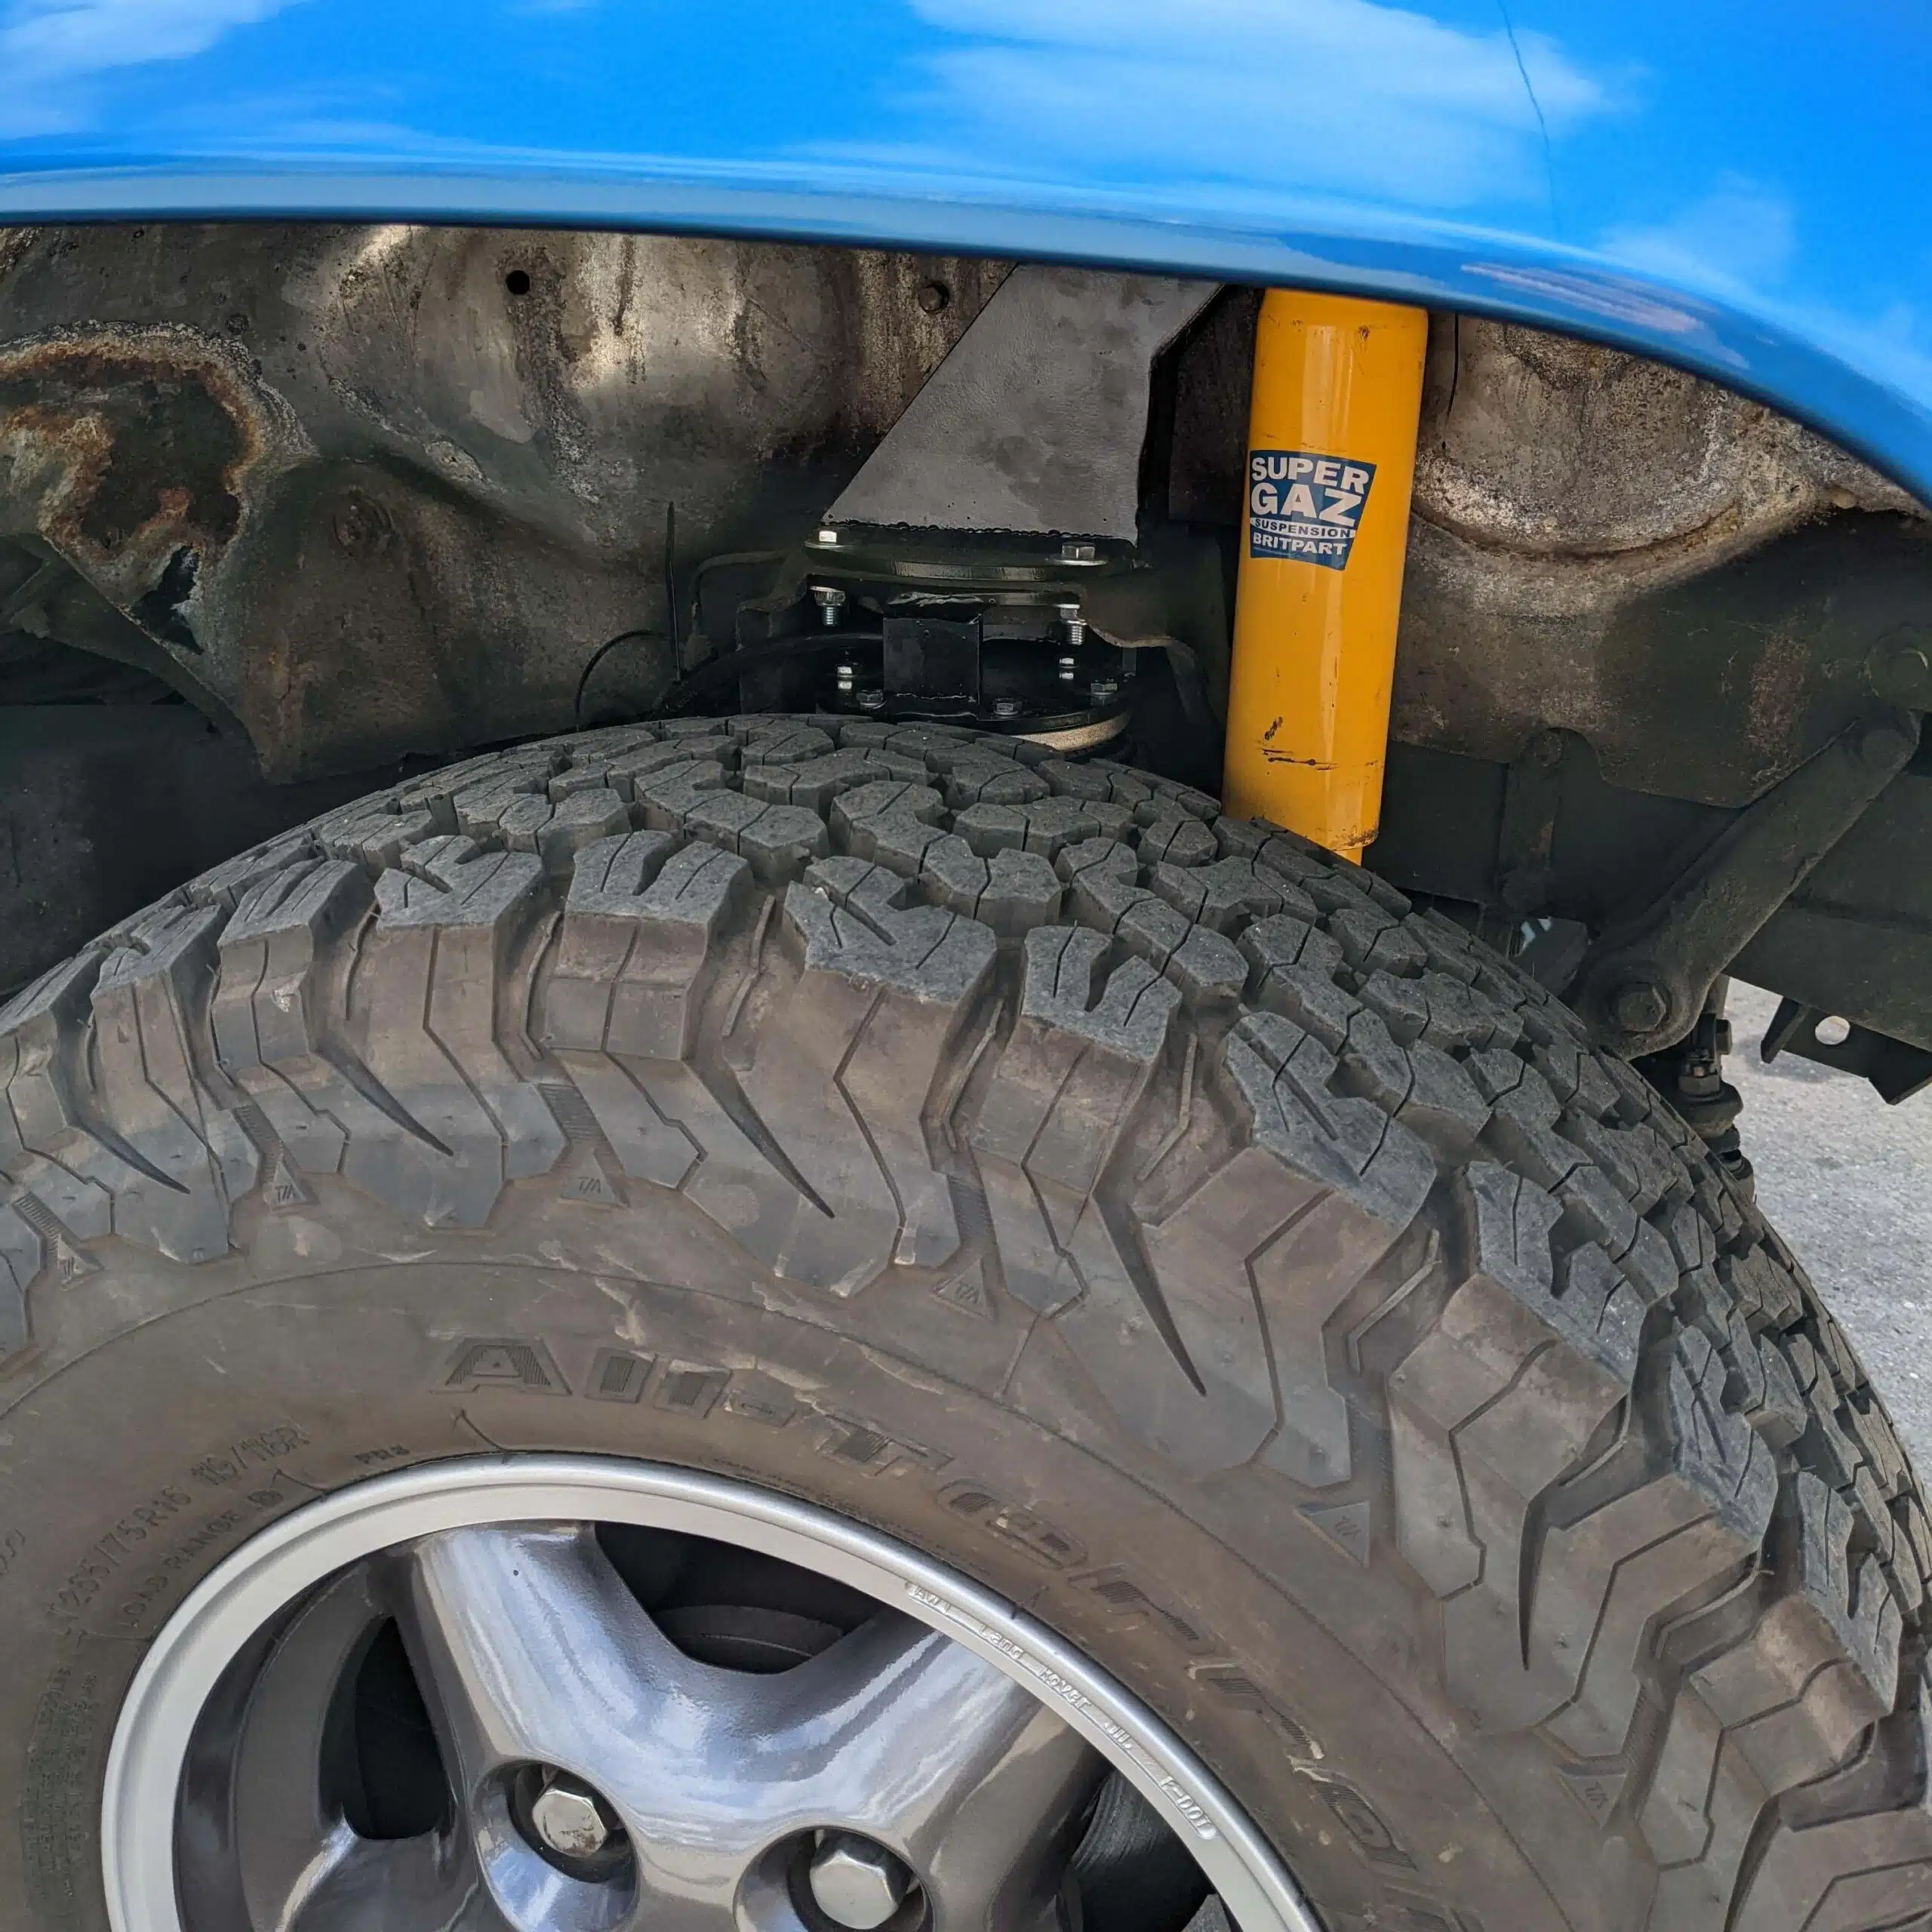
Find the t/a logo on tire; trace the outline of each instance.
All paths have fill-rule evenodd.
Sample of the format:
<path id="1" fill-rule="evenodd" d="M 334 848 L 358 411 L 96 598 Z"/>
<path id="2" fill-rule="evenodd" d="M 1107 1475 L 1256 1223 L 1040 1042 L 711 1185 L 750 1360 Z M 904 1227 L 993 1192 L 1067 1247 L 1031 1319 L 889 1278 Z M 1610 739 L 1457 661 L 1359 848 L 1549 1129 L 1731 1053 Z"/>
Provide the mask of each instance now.
<path id="1" fill-rule="evenodd" d="M 1300 561 L 1339 571 L 1346 568 L 1374 476 L 1375 465 L 1307 451 L 1255 450 L 1250 455 L 1249 501 L 1250 555 L 1255 558 Z"/>

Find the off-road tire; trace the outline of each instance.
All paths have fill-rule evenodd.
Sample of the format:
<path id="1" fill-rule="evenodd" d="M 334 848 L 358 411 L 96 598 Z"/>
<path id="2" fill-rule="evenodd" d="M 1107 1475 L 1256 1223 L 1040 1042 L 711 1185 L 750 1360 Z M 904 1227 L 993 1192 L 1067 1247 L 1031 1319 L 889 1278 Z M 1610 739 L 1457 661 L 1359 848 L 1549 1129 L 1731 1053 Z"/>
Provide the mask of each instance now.
<path id="1" fill-rule="evenodd" d="M 1927 1520 L 1891 1425 L 1791 1255 L 1652 1090 L 1506 962 L 1377 879 L 1166 780 L 961 731 L 758 717 L 608 729 L 479 758 L 335 814 L 218 868 L 47 976 L 0 1011 L 0 1789 L 20 1799 L 19 1832 L 0 1835 L 0 1923 L 39 1932 L 103 1926 L 94 1823 L 106 1740 L 144 1641 L 226 1553 L 318 1492 L 428 1458 L 525 1448 L 627 1454 L 745 1474 L 883 1526 L 1024 1601 L 1164 1714 L 1222 1774 L 1334 1925 L 1438 1932 L 1876 1932 L 1932 1915 L 1923 1683 Z"/>

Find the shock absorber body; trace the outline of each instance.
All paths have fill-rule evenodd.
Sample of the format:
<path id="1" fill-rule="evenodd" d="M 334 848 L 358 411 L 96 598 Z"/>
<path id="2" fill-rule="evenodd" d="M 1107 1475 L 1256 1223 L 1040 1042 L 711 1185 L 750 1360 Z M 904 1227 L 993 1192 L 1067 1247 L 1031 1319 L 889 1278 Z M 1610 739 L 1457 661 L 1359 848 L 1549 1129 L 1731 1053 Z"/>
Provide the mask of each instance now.
<path id="1" fill-rule="evenodd" d="M 1354 861 L 1375 836 L 1380 814 L 1427 331 L 1424 311 L 1366 300 L 1296 291 L 1269 291 L 1263 301 L 1257 340 L 1247 469 L 1247 500 L 1239 566 L 1224 785 L 1230 812 L 1268 818 Z"/>

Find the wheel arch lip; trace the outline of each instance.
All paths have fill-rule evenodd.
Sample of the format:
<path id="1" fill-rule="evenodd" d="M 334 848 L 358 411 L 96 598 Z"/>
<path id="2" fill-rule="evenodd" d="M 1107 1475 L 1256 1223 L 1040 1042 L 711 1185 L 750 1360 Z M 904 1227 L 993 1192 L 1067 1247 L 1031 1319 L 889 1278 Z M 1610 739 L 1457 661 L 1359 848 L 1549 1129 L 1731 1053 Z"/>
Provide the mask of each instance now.
<path id="1" fill-rule="evenodd" d="M 837 1578 L 952 1638 L 1031 1690 L 1125 1776 L 1186 1842 L 1243 1932 L 1320 1932 L 1319 1922 L 1272 1850 L 1212 1774 L 1160 1720 L 1047 1627 L 995 1593 L 884 1535 L 811 1505 L 734 1481 L 658 1464 L 598 1457 L 535 1454 L 460 1457 L 358 1481 L 303 1506 L 263 1531 L 205 1577 L 169 1619 L 136 1672 L 118 1718 L 107 1761 L 102 1810 L 102 1874 L 113 1932 L 182 1932 L 174 1882 L 175 1791 L 192 1730 L 224 1666 L 278 1609 L 348 1562 L 412 1537 L 488 1521 L 631 1521 L 715 1537 L 727 1522 L 767 1553 Z"/>
<path id="2" fill-rule="evenodd" d="M 1580 0 L 1517 0 L 1492 12 L 1451 0 L 1308 9 L 1220 1 L 1205 8 L 1004 0 L 832 0 L 806 8 L 734 0 L 710 10 L 419 0 L 205 5 L 189 26 L 140 33 L 110 9 L 57 35 L 36 28 L 48 0 L 23 0 L 0 32 L 23 105 L 0 119 L 0 221 L 299 217 L 688 230 L 1113 263 L 1191 275 L 1334 288 L 1534 322 L 1689 367 L 1806 420 L 1932 501 L 1932 254 L 1918 199 L 1929 155 L 1921 78 L 1932 62 L 1932 24 L 1900 11 L 1832 36 L 1791 0 L 1755 10 L 1746 50 L 1727 10 L 1614 17 Z"/>

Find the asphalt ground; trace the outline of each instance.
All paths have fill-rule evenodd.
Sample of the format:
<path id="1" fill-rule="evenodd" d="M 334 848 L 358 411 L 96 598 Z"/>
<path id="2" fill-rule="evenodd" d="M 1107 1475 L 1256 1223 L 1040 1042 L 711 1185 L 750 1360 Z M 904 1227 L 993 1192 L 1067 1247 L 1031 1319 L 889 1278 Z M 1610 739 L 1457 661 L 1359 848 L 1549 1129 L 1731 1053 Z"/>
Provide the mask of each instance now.
<path id="1" fill-rule="evenodd" d="M 1765 1066 L 1758 1049 L 1777 1001 L 1756 988 L 1734 985 L 1728 1008 L 1737 1043 L 1725 1072 L 1745 1099 L 1741 1125 L 1744 1150 L 1757 1169 L 1758 1201 L 1846 1330 L 1899 1429 L 1924 1480 L 1932 1481 L 1932 1089 L 1897 1107 L 1887 1107 L 1866 1082 L 1786 1054 Z"/>

